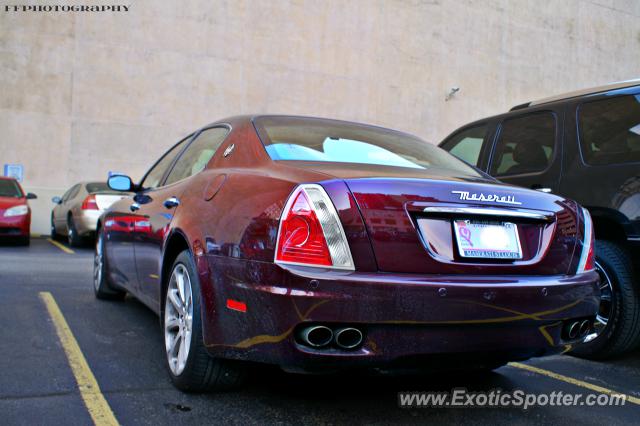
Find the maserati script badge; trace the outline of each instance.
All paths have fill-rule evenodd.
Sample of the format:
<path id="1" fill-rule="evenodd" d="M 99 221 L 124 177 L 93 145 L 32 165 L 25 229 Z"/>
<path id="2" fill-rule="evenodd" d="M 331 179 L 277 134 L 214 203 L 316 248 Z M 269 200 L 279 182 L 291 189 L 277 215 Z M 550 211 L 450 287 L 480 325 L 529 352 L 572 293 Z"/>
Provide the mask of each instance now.
<path id="1" fill-rule="evenodd" d="M 502 196 L 494 194 L 490 194 L 486 195 L 483 193 L 471 193 L 467 191 L 450 191 L 454 194 L 458 194 L 460 199 L 464 201 L 476 201 L 493 202 L 512 205 L 521 205 L 522 203 L 515 200 L 515 196 L 511 195 L 504 195 Z"/>

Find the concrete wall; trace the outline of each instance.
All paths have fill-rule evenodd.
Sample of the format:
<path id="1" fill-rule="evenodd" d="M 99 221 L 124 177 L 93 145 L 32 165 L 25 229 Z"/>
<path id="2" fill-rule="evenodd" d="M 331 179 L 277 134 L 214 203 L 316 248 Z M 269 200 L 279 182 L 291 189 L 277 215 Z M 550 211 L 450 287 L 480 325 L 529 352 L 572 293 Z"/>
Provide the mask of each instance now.
<path id="1" fill-rule="evenodd" d="M 434 143 L 465 122 L 505 110 L 518 103 L 566 91 L 639 76 L 640 65 L 640 3 L 636 0 L 561 1 L 457 0 L 410 1 L 380 0 L 218 0 L 175 1 L 131 0 L 129 13 L 6 12 L 4 5 L 21 2 L 0 0 L 0 163 L 22 163 L 25 167 L 25 187 L 38 192 L 41 197 L 34 205 L 33 232 L 47 232 L 51 204 L 47 199 L 79 180 L 104 179 L 110 169 L 139 177 L 167 147 L 195 128 L 226 115 L 267 112 L 316 115 L 368 122 L 413 132 Z M 445 102 L 446 92 L 454 85 L 462 89 L 452 100 Z"/>

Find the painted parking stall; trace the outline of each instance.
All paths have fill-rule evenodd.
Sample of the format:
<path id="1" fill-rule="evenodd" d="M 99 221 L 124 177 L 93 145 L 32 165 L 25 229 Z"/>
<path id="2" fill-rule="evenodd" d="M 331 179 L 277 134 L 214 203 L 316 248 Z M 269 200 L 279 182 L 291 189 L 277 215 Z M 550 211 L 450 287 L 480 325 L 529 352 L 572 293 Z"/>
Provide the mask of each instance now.
<path id="1" fill-rule="evenodd" d="M 636 354 L 615 362 L 613 370 L 607 365 L 565 356 L 556 356 L 503 367 L 494 373 L 477 376 L 446 375 L 389 377 L 377 375 L 315 376 L 286 374 L 268 367 L 258 369 L 253 380 L 240 392 L 197 395 L 181 393 L 172 386 L 165 373 L 163 344 L 157 317 L 143 305 L 131 298 L 122 303 L 95 301 L 91 284 L 93 252 L 91 248 L 79 248 L 69 255 L 44 239 L 35 239 L 30 247 L 0 246 L 0 292 L 0 318 L 5 324 L 17 319 L 24 326 L 4 333 L 5 345 L 0 346 L 0 407 L 5 424 L 42 423 L 85 423 L 106 424 L 92 414 L 83 397 L 85 381 L 78 381 L 42 293 L 54 300 L 77 346 L 74 357 L 81 356 L 92 376 L 114 419 L 122 424 L 153 424 L 200 423 L 214 419 L 221 422 L 249 424 L 317 422 L 352 424 L 354 416 L 366 423 L 423 423 L 427 421 L 472 421 L 477 424 L 511 423 L 530 424 L 568 422 L 592 423 L 594 418 L 614 424 L 633 423 L 640 395 L 631 378 L 640 374 L 640 357 Z M 455 388 L 464 388 L 472 392 L 489 392 L 496 388 L 508 393 L 518 390 L 535 394 L 549 394 L 554 391 L 580 395 L 623 394 L 629 396 L 625 406 L 536 406 L 528 408 L 526 416 L 521 408 L 494 408 L 468 409 L 463 407 L 441 410 L 434 408 L 400 408 L 397 401 L 399 392 L 450 392 Z"/>

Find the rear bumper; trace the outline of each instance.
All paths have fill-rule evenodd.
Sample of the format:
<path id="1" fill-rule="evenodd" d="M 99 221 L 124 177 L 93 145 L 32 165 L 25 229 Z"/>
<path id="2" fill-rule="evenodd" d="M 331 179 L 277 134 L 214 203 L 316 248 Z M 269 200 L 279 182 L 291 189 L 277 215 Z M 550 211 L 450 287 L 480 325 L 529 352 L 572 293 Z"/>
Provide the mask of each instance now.
<path id="1" fill-rule="evenodd" d="M 599 305 L 598 275 L 594 272 L 573 276 L 522 277 L 518 276 L 442 276 L 324 271 L 301 267 L 283 267 L 265 262 L 254 262 L 215 256 L 204 256 L 197 260 L 203 286 L 205 343 L 210 353 L 215 356 L 271 363 L 286 367 L 307 369 L 354 366 L 399 366 L 444 355 L 474 359 L 484 357 L 508 361 L 561 352 L 569 348 L 572 342 L 562 341 L 561 334 L 563 320 L 595 316 Z M 365 332 L 364 344 L 354 352 L 332 348 L 317 350 L 298 344 L 295 331 L 302 325 L 320 323 L 327 325 L 356 325 Z M 246 313 L 227 308 L 227 299 L 246 303 Z"/>
<path id="2" fill-rule="evenodd" d="M 30 235 L 30 223 L 31 221 L 30 214 L 20 216 L 8 217 L 0 216 L 0 238 L 9 237 L 7 238 L 20 237 L 25 237 Z"/>
<path id="3" fill-rule="evenodd" d="M 97 210 L 82 210 L 78 214 L 74 216 L 74 221 L 78 234 L 83 236 L 87 236 L 92 234 L 96 232 L 97 223 L 103 211 Z"/>

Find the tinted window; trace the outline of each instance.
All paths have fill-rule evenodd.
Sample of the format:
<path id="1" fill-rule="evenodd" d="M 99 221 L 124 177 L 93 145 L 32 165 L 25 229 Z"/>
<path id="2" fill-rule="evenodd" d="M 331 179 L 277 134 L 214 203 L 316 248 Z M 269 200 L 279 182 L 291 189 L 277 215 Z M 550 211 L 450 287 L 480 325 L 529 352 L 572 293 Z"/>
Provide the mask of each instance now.
<path id="1" fill-rule="evenodd" d="M 113 192 L 108 186 L 106 182 L 93 182 L 91 183 L 87 183 L 86 185 L 86 189 L 88 193 L 105 192 Z"/>
<path id="2" fill-rule="evenodd" d="M 488 128 L 486 124 L 482 124 L 462 131 L 454 135 L 448 140 L 445 143 L 442 147 L 452 154 L 470 164 L 477 166 L 479 162 L 479 157 L 481 149 L 487 135 L 487 130 Z"/>
<path id="3" fill-rule="evenodd" d="M 387 129 L 353 123 L 319 119 L 292 117 L 261 117 L 256 120 L 256 125 L 269 156 L 274 160 L 286 160 L 355 163 L 423 169 L 430 168 L 440 168 L 475 176 L 479 176 L 475 170 L 445 151 L 414 136 Z"/>
<path id="4" fill-rule="evenodd" d="M 74 187 L 69 195 L 69 199 L 71 199 L 75 198 L 78 194 L 81 188 L 81 185 L 77 184 L 79 185 L 74 186 Z"/>
<path id="5" fill-rule="evenodd" d="M 184 147 L 186 143 L 190 140 L 191 136 L 188 136 L 169 150 L 147 173 L 141 185 L 145 189 L 158 187 L 163 182 L 161 182 L 167 170 Z"/>
<path id="6" fill-rule="evenodd" d="M 166 181 L 167 185 L 189 177 L 203 170 L 206 166 L 224 140 L 229 130 L 225 128 L 212 128 L 205 130 L 191 143 L 180 157 L 171 171 Z"/>
<path id="7" fill-rule="evenodd" d="M 69 196 L 74 188 L 75 190 L 75 185 L 74 185 L 64 193 L 62 197 L 62 201 L 66 201 L 69 197 Z"/>
<path id="8" fill-rule="evenodd" d="M 72 186 L 65 194 L 63 197 L 63 201 L 65 202 L 75 197 L 79 191 L 80 187 L 80 184 L 75 184 L 77 185 Z"/>
<path id="9" fill-rule="evenodd" d="M 491 174 L 497 176 L 531 173 L 543 171 L 551 164 L 555 147 L 556 125 L 555 115 L 549 111 L 506 120 L 503 122 L 491 165 Z"/>
<path id="10" fill-rule="evenodd" d="M 640 95 L 633 96 L 623 96 L 586 103 L 580 106 L 579 112 L 580 139 L 582 152 L 586 162 L 593 165 L 604 164 L 634 162 L 640 162 Z"/>
<path id="11" fill-rule="evenodd" d="M 16 181 L 4 179 L 0 179 L 0 196 L 3 197 L 22 198 L 22 192 Z"/>

